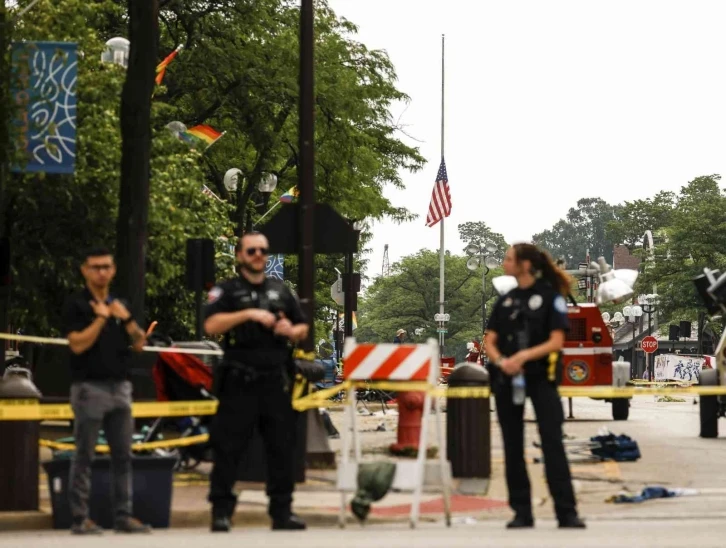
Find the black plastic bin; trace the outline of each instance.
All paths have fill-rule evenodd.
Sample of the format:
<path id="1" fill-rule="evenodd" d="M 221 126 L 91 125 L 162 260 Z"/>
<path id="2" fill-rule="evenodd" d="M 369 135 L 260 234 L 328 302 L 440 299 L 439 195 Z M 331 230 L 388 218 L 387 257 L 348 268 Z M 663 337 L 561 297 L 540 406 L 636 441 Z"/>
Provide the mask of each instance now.
<path id="1" fill-rule="evenodd" d="M 132 462 L 133 516 L 155 528 L 168 528 L 170 523 L 173 477 L 173 468 L 177 461 L 174 457 L 144 456 L 134 456 Z M 54 529 L 70 529 L 72 522 L 69 497 L 69 476 L 71 460 L 67 458 L 46 461 L 42 463 L 48 478 L 48 485 L 52 505 L 53 525 Z M 89 517 L 102 527 L 112 529 L 114 520 L 111 487 L 110 457 L 106 456 L 98 456 L 93 460 L 91 492 L 89 503 Z"/>

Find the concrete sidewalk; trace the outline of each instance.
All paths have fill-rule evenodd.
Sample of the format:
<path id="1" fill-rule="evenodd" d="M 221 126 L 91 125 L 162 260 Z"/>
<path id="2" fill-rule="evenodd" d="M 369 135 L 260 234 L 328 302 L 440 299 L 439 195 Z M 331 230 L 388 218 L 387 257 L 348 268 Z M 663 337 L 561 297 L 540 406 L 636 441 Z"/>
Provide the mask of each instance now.
<path id="1" fill-rule="evenodd" d="M 690 401 L 679 403 L 660 403 L 646 396 L 633 399 L 630 419 L 626 422 L 614 423 L 609 420 L 609 409 L 602 401 L 578 400 L 575 407 L 576 419 L 565 423 L 568 442 L 587 441 L 603 426 L 633 436 L 639 443 L 643 457 L 635 462 L 586 462 L 587 451 L 574 451 L 574 445 L 568 448 L 579 511 L 587 521 L 620 520 L 664 521 L 707 518 L 726 519 L 726 476 L 718 466 L 707 464 L 723 462 L 726 457 L 726 442 L 722 439 L 702 439 L 698 437 L 699 411 Z M 512 516 L 506 504 L 507 497 L 499 425 L 493 420 L 491 481 L 485 496 L 454 496 L 453 503 L 455 522 L 495 522 L 498 527 Z M 307 470 L 307 482 L 296 486 L 293 508 L 313 526 L 331 526 L 337 523 L 340 494 L 335 491 L 336 470 Z M 171 513 L 171 528 L 208 527 L 211 507 L 207 501 L 209 463 L 203 463 L 196 472 L 175 475 Z M 552 520 L 554 514 L 545 479 L 543 465 L 534 461 L 542 454 L 531 445 L 539 436 L 528 407 L 526 424 L 527 436 L 526 455 L 532 488 L 533 510 L 537 520 Z M 364 460 L 383 458 L 389 445 L 396 440 L 396 415 L 388 414 L 360 418 Z M 267 498 L 262 485 L 238 484 L 237 489 L 242 491 L 235 520 L 237 526 L 268 527 Z M 46 479 L 40 481 L 41 511 L 25 513 L 0 513 L 0 530 L 18 529 L 33 530 L 52 528 L 52 517 Z M 699 489 L 699 496 L 657 499 L 641 504 L 613 504 L 604 501 L 620 492 L 638 493 L 643 487 L 654 485 Z M 369 522 L 406 522 L 410 508 L 411 494 L 389 493 L 384 499 L 373 504 Z M 444 517 L 440 494 L 425 493 L 422 507 L 422 521 L 441 522 Z M 342 413 L 333 410 L 331 416 L 338 429 L 343 430 Z M 340 455 L 341 440 L 330 440 L 331 449 Z M 436 445 L 433 427 L 428 445 Z M 348 523 L 357 522 L 348 510 Z M 41 455 L 42 461 L 50 457 L 50 453 Z"/>
<path id="2" fill-rule="evenodd" d="M 336 470 L 309 470 L 306 483 L 297 485 L 294 497 L 294 510 L 312 526 L 329 526 L 337 524 L 341 496 L 335 489 Z M 207 501 L 208 483 L 205 472 L 197 473 L 176 474 L 173 487 L 170 528 L 207 527 L 210 519 L 210 506 Z M 267 513 L 267 498 L 263 484 L 238 483 L 237 488 L 241 492 L 235 515 L 235 524 L 243 527 L 268 526 L 270 522 Z M 52 529 L 52 511 L 46 478 L 42 475 L 40 487 L 40 512 L 0 512 L 0 530 L 37 530 Z M 510 514 L 505 501 L 493 499 L 485 496 L 464 496 L 455 494 L 452 498 L 452 513 L 459 516 L 486 515 L 503 519 Z M 410 493 L 392 493 L 373 505 L 367 522 L 374 523 L 404 521 L 408 518 L 412 497 Z M 439 493 L 423 493 L 421 509 L 421 521 L 440 521 L 443 517 L 443 499 Z M 359 523 L 350 511 L 349 506 L 352 495 L 348 495 L 348 524 Z"/>

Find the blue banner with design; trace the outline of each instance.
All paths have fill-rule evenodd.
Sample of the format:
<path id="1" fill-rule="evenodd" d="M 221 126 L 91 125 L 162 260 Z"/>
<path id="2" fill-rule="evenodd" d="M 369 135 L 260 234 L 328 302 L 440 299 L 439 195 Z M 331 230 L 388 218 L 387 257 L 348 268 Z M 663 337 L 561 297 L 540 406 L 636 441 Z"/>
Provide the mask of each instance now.
<path id="1" fill-rule="evenodd" d="M 276 278 L 281 281 L 284 281 L 284 255 L 279 254 L 277 255 L 270 255 L 266 264 L 265 272 L 268 277 Z"/>
<path id="2" fill-rule="evenodd" d="M 77 75 L 78 63 L 77 45 L 73 43 L 45 42 L 18 42 L 11 45 L 13 75 L 11 89 L 13 103 L 17 110 L 15 117 L 15 128 L 17 143 L 22 158 L 11 169 L 16 172 L 39 172 L 69 174 L 74 172 L 76 155 Z"/>

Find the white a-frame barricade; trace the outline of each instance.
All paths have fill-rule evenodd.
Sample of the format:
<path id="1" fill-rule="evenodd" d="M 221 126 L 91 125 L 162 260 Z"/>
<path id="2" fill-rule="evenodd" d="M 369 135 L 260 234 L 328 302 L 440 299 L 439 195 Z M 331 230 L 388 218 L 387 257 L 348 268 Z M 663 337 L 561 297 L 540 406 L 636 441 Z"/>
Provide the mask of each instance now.
<path id="1" fill-rule="evenodd" d="M 392 486 L 392 491 L 404 491 L 413 493 L 410 521 L 411 528 L 415 527 L 419 519 L 421 498 L 424 486 L 442 491 L 447 526 L 451 525 L 450 481 L 451 473 L 447 458 L 439 398 L 433 398 L 436 416 L 439 471 L 434 467 L 428 467 L 426 461 L 427 436 L 432 403 L 431 390 L 437 387 L 440 365 L 438 343 L 430 338 L 426 344 L 375 344 L 357 343 L 354 338 L 347 338 L 344 347 L 343 373 L 344 379 L 354 381 L 385 381 L 391 383 L 400 383 L 402 389 L 406 389 L 405 382 L 416 381 L 424 385 L 426 389 L 418 451 L 416 460 L 406 459 L 398 460 Z M 356 492 L 357 486 L 358 466 L 361 462 L 361 443 L 356 423 L 356 389 L 353 385 L 349 390 L 346 408 L 342 444 L 342 456 L 338 471 L 337 489 L 342 492 L 339 522 L 341 527 L 345 526 L 348 493 Z"/>

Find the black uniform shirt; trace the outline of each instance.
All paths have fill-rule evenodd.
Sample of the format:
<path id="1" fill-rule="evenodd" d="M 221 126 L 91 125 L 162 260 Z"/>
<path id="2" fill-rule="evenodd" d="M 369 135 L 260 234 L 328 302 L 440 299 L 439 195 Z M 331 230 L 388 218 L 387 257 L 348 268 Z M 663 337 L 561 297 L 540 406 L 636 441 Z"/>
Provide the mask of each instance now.
<path id="1" fill-rule="evenodd" d="M 131 341 L 125 327 L 120 320 L 111 316 L 106 322 L 93 346 L 81 354 L 70 353 L 69 358 L 72 382 L 85 381 L 127 380 L 128 376 L 128 370 L 131 360 Z M 95 299 L 86 287 L 85 289 L 70 296 L 65 301 L 63 311 L 63 334 L 67 337 L 69 333 L 83 331 L 95 320 L 96 316 L 89 302 Z M 107 304 L 113 301 L 115 297 L 109 296 Z"/>
<path id="2" fill-rule="evenodd" d="M 536 346 L 549 340 L 552 330 L 568 330 L 567 304 L 563 296 L 546 281 L 538 280 L 532 287 L 524 289 L 517 287 L 505 295 L 500 297 L 494 306 L 487 329 L 497 333 L 497 347 L 504 356 L 511 356 L 520 350 Z M 545 357 L 525 364 L 525 376 L 543 376 L 548 374 L 549 357 Z M 498 375 L 500 371 L 498 367 L 492 365 L 489 369 L 492 376 Z"/>
<path id="3" fill-rule="evenodd" d="M 261 309 L 269 311 L 277 316 L 281 312 L 295 325 L 305 321 L 297 298 L 285 284 L 273 278 L 266 278 L 262 284 L 252 284 L 243 275 L 216 285 L 209 293 L 208 301 L 204 309 L 205 320 L 215 314 L 233 312 L 246 309 Z M 277 367 L 285 365 L 289 361 L 290 351 L 288 338 L 276 336 L 273 331 L 254 321 L 248 321 L 234 327 L 225 334 L 224 343 L 225 357 L 249 366 L 258 368 Z"/>

